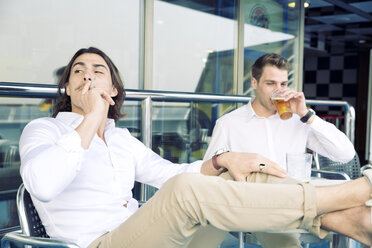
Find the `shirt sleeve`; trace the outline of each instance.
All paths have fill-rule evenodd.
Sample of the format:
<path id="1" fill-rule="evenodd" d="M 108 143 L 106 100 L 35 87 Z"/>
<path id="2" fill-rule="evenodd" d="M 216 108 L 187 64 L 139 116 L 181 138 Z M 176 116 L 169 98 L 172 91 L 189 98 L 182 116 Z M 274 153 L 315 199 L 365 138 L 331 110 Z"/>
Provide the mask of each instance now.
<path id="1" fill-rule="evenodd" d="M 334 161 L 339 162 L 345 163 L 350 161 L 355 155 L 355 150 L 353 145 L 346 135 L 338 129 L 332 124 L 323 120 L 316 115 L 313 121 L 310 125 L 309 123 L 310 130 L 309 137 L 307 143 L 307 147 L 323 156 L 327 157 Z"/>
<path id="2" fill-rule="evenodd" d="M 148 148 L 141 142 L 132 136 L 129 133 L 125 134 L 130 136 L 131 142 L 130 140 L 131 146 L 132 154 L 136 154 L 133 157 L 136 162 L 135 176 L 135 180 L 141 183 L 144 183 L 152 186 L 158 188 L 169 179 L 174 176 L 183 173 L 200 173 L 201 168 L 203 161 L 199 160 L 192 163 L 175 164 L 163 158 Z"/>
<path id="3" fill-rule="evenodd" d="M 84 149 L 81 146 L 81 139 L 79 135 L 75 130 L 71 128 L 71 132 L 61 135 L 56 125 L 50 120 L 42 118 L 29 123 L 24 129 L 20 139 L 20 146 L 21 166 L 20 173 L 26 188 L 31 194 L 39 200 L 46 202 L 51 200 L 66 188 L 76 176 L 77 172 L 80 168 L 84 153 Z"/>
<path id="4" fill-rule="evenodd" d="M 209 144 L 206 152 L 203 159 L 204 159 L 204 161 L 212 158 L 212 157 L 217 150 L 221 148 L 227 148 L 230 150 L 231 150 L 230 146 L 229 146 L 227 137 L 226 135 L 222 124 L 221 121 L 217 120 L 216 124 L 213 131 L 210 143 Z"/>

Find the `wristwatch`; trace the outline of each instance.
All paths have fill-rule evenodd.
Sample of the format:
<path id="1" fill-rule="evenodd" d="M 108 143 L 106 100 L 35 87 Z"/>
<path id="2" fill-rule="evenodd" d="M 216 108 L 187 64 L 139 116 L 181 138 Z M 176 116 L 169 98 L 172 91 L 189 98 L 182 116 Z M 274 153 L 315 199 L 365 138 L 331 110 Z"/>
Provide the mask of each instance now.
<path id="1" fill-rule="evenodd" d="M 306 115 L 300 118 L 301 122 L 306 123 L 307 123 L 307 122 L 310 118 L 311 116 L 315 115 L 315 111 L 310 108 L 306 114 Z"/>
<path id="2" fill-rule="evenodd" d="M 227 169 L 218 165 L 217 161 L 217 157 L 222 154 L 227 152 L 231 152 L 230 151 L 228 148 L 224 147 L 225 148 L 221 148 L 217 150 L 212 158 L 212 163 L 214 168 L 220 172 L 222 173 L 223 172 L 227 171 Z"/>

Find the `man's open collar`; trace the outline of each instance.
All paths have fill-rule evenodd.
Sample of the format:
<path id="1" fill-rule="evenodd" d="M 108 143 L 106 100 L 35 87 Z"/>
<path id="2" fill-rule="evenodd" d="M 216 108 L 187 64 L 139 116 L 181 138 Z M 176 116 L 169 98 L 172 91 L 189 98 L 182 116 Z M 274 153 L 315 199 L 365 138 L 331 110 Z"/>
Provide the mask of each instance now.
<path id="1" fill-rule="evenodd" d="M 247 121 L 251 120 L 254 117 L 259 117 L 255 112 L 252 106 L 252 103 L 254 99 L 253 99 L 250 101 L 249 102 L 246 106 L 247 112 L 246 118 L 247 116 Z"/>
<path id="2" fill-rule="evenodd" d="M 247 110 L 247 121 L 251 120 L 253 118 L 280 118 L 277 112 L 274 114 L 268 117 L 266 117 L 258 116 L 254 110 L 252 106 L 252 102 L 254 101 L 254 97 L 246 106 Z"/>

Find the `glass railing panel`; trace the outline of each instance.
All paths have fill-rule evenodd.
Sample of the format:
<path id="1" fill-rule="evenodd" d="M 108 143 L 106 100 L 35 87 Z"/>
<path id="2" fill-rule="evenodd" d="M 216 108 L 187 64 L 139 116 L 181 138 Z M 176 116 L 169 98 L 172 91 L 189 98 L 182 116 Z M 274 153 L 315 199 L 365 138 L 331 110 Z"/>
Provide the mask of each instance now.
<path id="1" fill-rule="evenodd" d="M 196 131 L 200 129 L 196 127 L 196 122 L 190 119 L 191 103 L 161 102 L 154 102 L 152 110 L 152 149 L 164 158 L 176 163 L 186 163 L 195 159 L 192 156 L 192 146 L 197 140 Z"/>
<path id="2" fill-rule="evenodd" d="M 141 140 L 142 135 L 141 126 L 141 117 L 142 119 L 141 112 L 141 102 L 137 101 L 126 101 L 123 106 L 121 110 L 121 113 L 125 115 L 117 122 L 117 127 L 126 128 L 127 128 L 130 133 L 135 137 L 140 140 Z"/>
<path id="3" fill-rule="evenodd" d="M 239 105 L 235 103 L 214 103 L 192 101 L 192 102 L 153 102 L 152 135 L 152 149 L 165 158 L 176 163 L 187 163 L 202 159 L 207 148 L 211 137 L 215 122 L 222 115 L 235 109 Z"/>
<path id="4" fill-rule="evenodd" d="M 20 165 L 19 148 L 18 142 L 23 129 L 31 120 L 41 117 L 51 116 L 51 105 L 46 103 L 44 99 L 6 98 L 1 96 L 0 100 L 2 104 L 0 106 L 0 230 L 10 228 L 19 225 L 15 199 L 16 192 L 22 181 L 19 172 Z"/>

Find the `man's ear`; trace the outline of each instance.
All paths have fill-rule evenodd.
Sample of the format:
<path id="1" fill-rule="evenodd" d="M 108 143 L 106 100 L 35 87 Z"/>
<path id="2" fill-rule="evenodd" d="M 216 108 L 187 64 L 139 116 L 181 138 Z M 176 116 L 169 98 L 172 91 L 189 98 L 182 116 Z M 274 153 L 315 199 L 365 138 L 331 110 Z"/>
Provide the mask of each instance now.
<path id="1" fill-rule="evenodd" d="M 258 83 L 257 80 L 253 77 L 252 77 L 251 82 L 251 86 L 255 91 L 257 88 Z"/>
<path id="2" fill-rule="evenodd" d="M 110 96 L 113 97 L 117 96 L 118 92 L 118 91 L 113 85 L 113 89 Z"/>
<path id="3" fill-rule="evenodd" d="M 70 87 L 69 89 L 69 84 L 67 81 L 65 84 L 65 91 L 68 96 L 72 95 L 71 94 Z"/>

